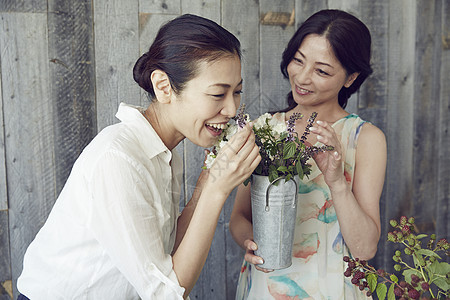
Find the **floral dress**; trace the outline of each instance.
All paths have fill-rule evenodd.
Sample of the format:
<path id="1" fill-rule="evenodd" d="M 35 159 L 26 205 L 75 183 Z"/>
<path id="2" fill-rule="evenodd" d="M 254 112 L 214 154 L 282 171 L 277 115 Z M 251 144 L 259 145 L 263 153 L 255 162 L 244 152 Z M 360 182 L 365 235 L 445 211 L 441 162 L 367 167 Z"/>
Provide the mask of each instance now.
<path id="1" fill-rule="evenodd" d="M 313 169 L 311 174 L 300 181 L 297 216 L 294 240 L 292 264 L 290 267 L 268 273 L 258 271 L 255 267 L 244 260 L 241 270 L 235 299 L 250 299 L 254 300 L 275 299 L 279 300 L 320 299 L 367 299 L 364 293 L 360 292 L 357 286 L 351 284 L 350 279 L 343 275 L 346 268 L 343 256 L 350 254 L 342 236 L 329 189 L 324 180 L 323 175 L 318 168 L 313 159 L 309 159 Z M 343 157 L 345 157 L 344 168 L 344 174 L 349 185 L 353 183 L 353 178 L 357 140 L 360 130 L 365 122 L 355 114 L 351 114 L 335 122 L 332 126 L 340 139 L 344 149 Z M 285 116 L 281 114 L 283 121 Z"/>

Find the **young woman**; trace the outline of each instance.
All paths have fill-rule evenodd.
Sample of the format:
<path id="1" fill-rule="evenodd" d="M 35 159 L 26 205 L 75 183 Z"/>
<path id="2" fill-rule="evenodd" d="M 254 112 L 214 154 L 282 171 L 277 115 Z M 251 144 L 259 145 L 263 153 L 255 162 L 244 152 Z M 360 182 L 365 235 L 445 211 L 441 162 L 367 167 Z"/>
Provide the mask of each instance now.
<path id="1" fill-rule="evenodd" d="M 288 268 L 274 271 L 261 269 L 257 265 L 263 263 L 263 258 L 253 255 L 258 246 L 253 240 L 251 219 L 250 187 L 241 185 L 238 190 L 230 222 L 230 230 L 236 242 L 246 250 L 244 265 L 241 270 L 236 299 L 351 299 L 366 298 L 364 294 L 344 276 L 345 266 L 342 256 L 350 254 L 366 261 L 375 255 L 380 234 L 379 201 L 384 181 L 386 162 L 386 143 L 384 134 L 376 127 L 354 114 L 349 114 L 345 109 L 348 98 L 357 90 L 372 71 L 370 65 L 371 36 L 367 27 L 354 16 L 340 10 L 323 10 L 313 15 L 303 23 L 291 39 L 284 51 L 281 66 L 282 72 L 291 84 L 291 91 L 288 95 L 288 108 L 274 116 L 284 123 L 294 113 L 302 113 L 305 117 L 296 122 L 296 131 L 301 137 L 308 118 L 313 111 L 319 114 L 308 138 L 309 143 L 331 145 L 336 150 L 319 154 L 309 161 L 312 166 L 311 175 L 300 182 L 297 219 L 293 252 L 293 264 Z"/>
<path id="2" fill-rule="evenodd" d="M 234 116 L 239 105 L 242 86 L 239 41 L 230 33 L 212 21 L 193 15 L 182 15 L 162 27 L 149 50 L 137 62 L 134 69 L 134 78 L 153 100 L 147 109 L 124 104 L 120 105 L 117 115 L 121 122 L 106 128 L 97 135 L 79 157 L 47 221 L 27 250 L 24 259 L 24 269 L 18 281 L 18 289 L 21 294 L 31 299 L 181 299 L 189 294 L 197 279 L 206 260 L 220 212 L 229 193 L 249 176 L 260 160 L 258 148 L 254 142 L 254 136 L 249 126 L 243 129 L 218 156 L 228 167 L 213 165 L 208 174 L 202 174 L 197 186 L 198 190 L 180 216 L 178 212 L 182 166 L 180 158 L 173 149 L 185 138 L 202 147 L 211 147 L 230 118 Z"/>

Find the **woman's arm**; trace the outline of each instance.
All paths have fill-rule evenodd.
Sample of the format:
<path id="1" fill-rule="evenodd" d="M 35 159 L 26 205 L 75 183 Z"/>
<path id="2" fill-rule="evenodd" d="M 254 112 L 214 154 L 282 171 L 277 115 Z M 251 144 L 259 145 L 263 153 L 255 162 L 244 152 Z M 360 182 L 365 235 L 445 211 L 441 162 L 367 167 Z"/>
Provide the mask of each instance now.
<path id="1" fill-rule="evenodd" d="M 330 189 L 334 205 L 344 240 L 353 256 L 367 260 L 372 258 L 376 253 L 381 230 L 379 207 L 379 202 L 384 182 L 387 156 L 386 143 L 385 137 L 381 130 L 369 123 L 364 124 L 359 136 L 357 146 L 353 185 L 352 187 L 347 184 L 342 168 L 342 155 L 340 143 L 330 125 L 325 122 L 318 122 L 313 132 L 322 136 L 321 143 L 335 146 L 336 151 L 323 153 L 314 157 L 318 165 L 325 177 L 325 181 Z"/>
<path id="2" fill-rule="evenodd" d="M 217 157 L 209 172 L 209 175 L 205 182 L 194 211 L 190 220 L 187 225 L 184 235 L 173 255 L 173 268 L 177 276 L 180 285 L 185 288 L 185 298 L 189 294 L 199 276 L 207 257 L 221 210 L 228 196 L 234 188 L 248 178 L 259 163 L 260 159 L 259 150 L 255 143 L 255 138 L 250 124 L 233 137 L 221 151 Z"/>

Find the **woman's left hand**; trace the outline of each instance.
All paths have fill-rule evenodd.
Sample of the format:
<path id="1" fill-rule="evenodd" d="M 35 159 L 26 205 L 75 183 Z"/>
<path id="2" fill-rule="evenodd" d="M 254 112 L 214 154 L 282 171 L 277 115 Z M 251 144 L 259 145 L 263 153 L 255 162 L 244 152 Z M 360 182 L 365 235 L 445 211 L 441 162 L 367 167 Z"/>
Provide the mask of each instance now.
<path id="1" fill-rule="evenodd" d="M 341 182 L 342 179 L 344 179 L 343 174 L 342 155 L 343 156 L 342 150 L 342 146 L 333 128 L 327 122 L 319 120 L 315 122 L 314 126 L 310 128 L 311 132 L 317 135 L 317 140 L 323 144 L 329 146 L 333 146 L 335 150 L 320 152 L 312 157 L 314 159 L 318 167 L 324 175 L 324 179 L 328 186 L 332 186 L 333 184 Z"/>

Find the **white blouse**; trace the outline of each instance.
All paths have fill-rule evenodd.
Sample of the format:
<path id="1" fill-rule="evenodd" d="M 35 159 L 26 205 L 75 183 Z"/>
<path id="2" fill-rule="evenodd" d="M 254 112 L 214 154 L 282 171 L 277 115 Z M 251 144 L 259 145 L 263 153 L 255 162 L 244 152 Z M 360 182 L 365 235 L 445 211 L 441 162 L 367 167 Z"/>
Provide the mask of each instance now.
<path id="1" fill-rule="evenodd" d="M 141 113 L 142 109 L 121 103 L 116 117 L 122 121 L 101 131 L 84 150 L 75 163 L 68 179 L 46 222 L 26 251 L 23 271 L 17 282 L 19 291 L 32 300 L 51 299 L 181 299 L 185 289 L 180 286 L 174 271 L 170 254 L 173 248 L 176 232 L 176 220 L 179 214 L 180 185 L 183 168 L 181 159 L 175 151 L 169 151 L 157 134 Z"/>

